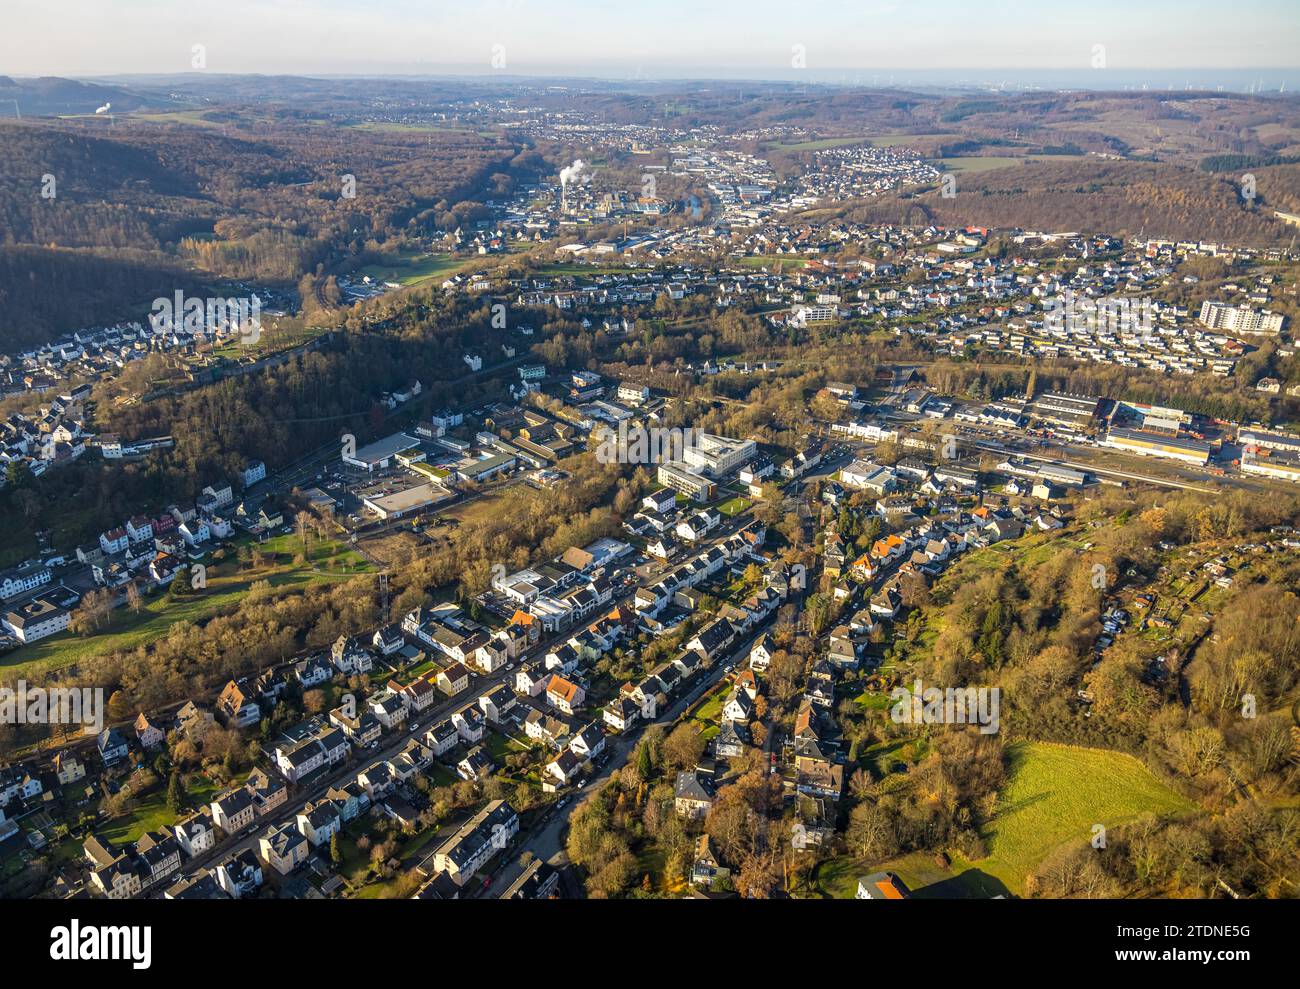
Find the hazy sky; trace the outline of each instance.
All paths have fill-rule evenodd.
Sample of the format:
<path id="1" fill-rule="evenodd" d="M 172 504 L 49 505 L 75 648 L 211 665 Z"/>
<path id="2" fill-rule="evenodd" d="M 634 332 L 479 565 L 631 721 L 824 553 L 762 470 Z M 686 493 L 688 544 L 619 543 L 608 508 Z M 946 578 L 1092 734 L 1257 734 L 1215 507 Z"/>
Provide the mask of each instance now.
<path id="1" fill-rule="evenodd" d="M 1253 0 L 1249 4 L 1195 0 L 699 0 L 469 0 L 454 3 L 421 0 L 4 0 L 0 5 L 0 75 L 67 75 L 190 71 L 193 45 L 205 45 L 207 71 L 281 73 L 487 73 L 503 69 L 511 74 L 792 77 L 795 46 L 802 46 L 807 70 L 861 72 L 959 68 L 1088 70 L 1101 44 L 1107 68 L 1148 69 L 1295 67 L 1300 64 L 1300 1 Z"/>

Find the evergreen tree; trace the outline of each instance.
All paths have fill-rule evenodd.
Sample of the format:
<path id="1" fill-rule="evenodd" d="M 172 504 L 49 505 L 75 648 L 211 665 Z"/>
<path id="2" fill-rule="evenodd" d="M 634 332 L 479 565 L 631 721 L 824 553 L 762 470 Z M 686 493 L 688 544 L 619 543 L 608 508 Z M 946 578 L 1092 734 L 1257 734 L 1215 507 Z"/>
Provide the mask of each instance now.
<path id="1" fill-rule="evenodd" d="M 166 800 L 168 808 L 175 814 L 181 813 L 187 802 L 187 796 L 185 788 L 181 780 L 179 772 L 173 771 L 169 781 Z"/>
<path id="2" fill-rule="evenodd" d="M 644 781 L 649 780 L 653 772 L 653 768 L 648 743 L 644 742 L 638 746 L 636 769 L 639 777 Z"/>

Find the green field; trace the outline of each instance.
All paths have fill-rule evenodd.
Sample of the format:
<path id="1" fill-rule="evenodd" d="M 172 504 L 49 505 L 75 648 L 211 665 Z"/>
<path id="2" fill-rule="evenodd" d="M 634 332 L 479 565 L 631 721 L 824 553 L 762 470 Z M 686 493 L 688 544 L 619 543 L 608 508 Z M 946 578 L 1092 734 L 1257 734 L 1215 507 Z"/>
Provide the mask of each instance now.
<path id="1" fill-rule="evenodd" d="M 1001 880 L 1012 891 L 1020 894 L 1025 878 L 1053 849 L 1065 843 L 1090 840 L 1095 823 L 1111 829 L 1146 812 L 1161 814 L 1192 811 L 1193 805 L 1155 777 L 1134 757 L 1113 751 L 1045 743 L 1019 743 L 1009 748 L 1010 768 L 1009 783 L 1001 794 L 998 810 L 988 829 L 989 857 L 976 864 L 979 869 Z"/>
<path id="2" fill-rule="evenodd" d="M 266 319 L 256 342 L 246 343 L 237 338 L 231 338 L 212 351 L 213 356 L 225 357 L 232 360 L 238 360 L 248 357 L 262 357 L 279 351 L 301 346 L 325 332 L 319 327 L 305 325 L 299 318 Z"/>
<path id="3" fill-rule="evenodd" d="M 743 512 L 753 505 L 752 500 L 742 496 L 735 496 L 718 505 L 717 509 L 720 513 L 729 517 L 733 517 Z"/>
<path id="4" fill-rule="evenodd" d="M 485 735 L 483 744 L 498 769 L 505 767 L 505 761 L 508 756 L 528 751 L 528 747 L 496 731 L 488 731 Z"/>
<path id="5" fill-rule="evenodd" d="M 955 135 L 947 134 L 890 134 L 872 138 L 871 143 L 878 147 L 886 147 L 905 146 L 920 140 L 938 138 L 951 138 Z"/>
<path id="6" fill-rule="evenodd" d="M 96 635 L 82 637 L 67 631 L 0 656 L 0 668 L 7 676 L 32 678 L 43 672 L 63 668 L 89 656 L 138 647 L 165 635 L 172 624 L 201 621 L 237 605 L 255 581 L 266 580 L 275 588 L 301 587 L 322 581 L 345 579 L 370 570 L 369 564 L 355 552 L 336 541 L 314 541 L 309 557 L 301 564 L 293 562 L 302 547 L 296 534 L 269 539 L 262 547 L 265 553 L 278 553 L 283 558 L 257 570 L 241 570 L 233 555 L 222 563 L 208 564 L 208 587 L 201 593 L 174 598 L 162 592 L 146 598 L 138 615 L 124 607 L 114 610 L 107 626 Z M 333 558 L 333 569 L 327 564 Z"/>
<path id="7" fill-rule="evenodd" d="M 187 808 L 179 815 L 172 812 L 166 803 L 166 782 L 158 785 L 142 798 L 129 813 L 114 819 L 95 830 L 97 834 L 119 846 L 135 842 L 147 831 L 158 831 L 173 824 L 209 802 L 216 794 L 217 788 L 207 776 L 196 774 L 186 782 Z"/>
<path id="8" fill-rule="evenodd" d="M 722 709 L 732 689 L 731 683 L 725 679 L 716 689 L 697 702 L 697 706 L 686 720 L 697 724 L 700 735 L 707 741 L 719 734 Z"/>
<path id="9" fill-rule="evenodd" d="M 935 166 L 945 172 L 958 173 L 981 173 L 1020 164 L 1024 160 L 1020 158 L 987 156 L 988 157 L 971 157 L 949 158 L 940 159 L 935 162 Z"/>
<path id="10" fill-rule="evenodd" d="M 358 274 L 368 276 L 377 281 L 399 283 L 403 288 L 417 285 L 436 278 L 445 278 L 471 263 L 471 259 L 456 258 L 447 254 L 408 255 L 391 264 L 383 265 L 369 265 L 360 269 Z"/>
<path id="11" fill-rule="evenodd" d="M 1049 162 L 1073 160 L 1079 160 L 1087 156 L 1071 155 L 1053 155 L 1027 154 L 1015 157 L 987 156 L 960 157 L 940 159 L 934 164 L 944 172 L 960 173 L 964 172 L 976 174 L 1023 164 L 1029 162 Z"/>
<path id="12" fill-rule="evenodd" d="M 787 151 L 815 151 L 847 146 L 868 144 L 867 137 L 842 137 L 818 139 L 791 144 L 779 144 L 774 146 L 774 150 Z"/>
<path id="13" fill-rule="evenodd" d="M 876 865 L 868 865 L 846 856 L 825 860 L 817 870 L 815 890 L 834 899 L 855 898 L 858 879 L 877 871 L 888 871 L 896 873 L 917 899 L 977 898 L 994 895 L 996 891 L 991 887 L 981 890 L 976 884 L 953 879 L 950 873 L 935 862 L 933 856 L 918 852 Z"/>
<path id="14" fill-rule="evenodd" d="M 439 123 L 419 124 L 383 121 L 366 121 L 348 125 L 352 129 L 380 133 L 441 133 L 453 135 L 463 135 L 474 134 L 479 137 L 490 138 L 498 136 L 494 130 L 476 130 L 470 127 L 443 124 Z"/>
<path id="15" fill-rule="evenodd" d="M 180 123 L 214 129 L 221 129 L 226 125 L 222 122 L 208 119 L 206 110 L 181 110 L 179 111 L 148 113 L 133 113 L 129 115 L 129 119 L 161 123 Z"/>
<path id="16" fill-rule="evenodd" d="M 881 870 L 895 871 L 919 897 L 988 897 L 1004 891 L 1021 896 L 1025 880 L 1052 850 L 1066 844 L 1090 841 L 1095 823 L 1112 829 L 1145 813 L 1176 814 L 1194 810 L 1194 806 L 1151 774 L 1135 757 L 1108 750 L 1035 742 L 1019 742 L 1009 747 L 1009 781 L 1001 793 L 996 814 L 985 833 L 990 855 L 974 863 L 954 857 L 949 871 L 936 866 L 932 855 L 917 853 L 882 863 L 868 863 L 846 856 L 826 861 L 818 872 L 818 887 L 833 898 L 853 898 L 858 876 Z"/>
<path id="17" fill-rule="evenodd" d="M 741 266 L 763 268 L 774 268 L 778 263 L 787 269 L 797 270 L 805 266 L 809 259 L 792 255 L 747 255 L 736 260 Z"/>

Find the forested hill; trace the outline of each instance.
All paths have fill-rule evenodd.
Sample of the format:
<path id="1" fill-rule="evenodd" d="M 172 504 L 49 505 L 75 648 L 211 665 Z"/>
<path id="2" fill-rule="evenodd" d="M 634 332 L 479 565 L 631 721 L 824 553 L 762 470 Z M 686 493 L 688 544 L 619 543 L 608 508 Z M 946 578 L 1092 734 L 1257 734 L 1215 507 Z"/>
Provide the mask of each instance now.
<path id="1" fill-rule="evenodd" d="M 248 127 L 102 118 L 85 121 L 2 121 L 0 129 L 0 298 L 14 304 L 0 306 L 0 351 L 10 351 L 58 336 L 97 320 L 114 320 L 139 298 L 169 293 L 178 287 L 176 271 L 190 268 L 195 278 L 247 280 L 290 286 L 320 265 L 432 230 L 437 221 L 486 186 L 488 176 L 508 168 L 518 149 L 499 139 L 464 133 L 419 135 L 297 125 Z M 110 253 L 113 272 L 89 286 L 78 286 L 82 275 L 104 270 Z M 343 175 L 355 176 L 356 198 L 343 198 Z"/>
<path id="2" fill-rule="evenodd" d="M 187 292 L 194 290 L 195 277 L 178 262 L 162 254 L 132 250 L 114 251 L 75 249 L 56 249 L 18 246 L 0 248 L 0 350 L 9 351 L 32 347 L 66 334 L 69 326 L 88 326 L 102 320 L 140 320 L 149 310 L 149 301 L 177 288 Z"/>
<path id="3" fill-rule="evenodd" d="M 7 76 L 0 76 L 0 116 L 27 117 L 67 114 L 92 114 L 100 107 L 111 103 L 113 111 L 122 112 L 139 109 L 146 106 L 163 106 L 171 102 L 171 98 L 158 94 L 148 93 L 122 86 L 79 81 L 58 77 L 45 77 L 17 80 Z"/>
<path id="4" fill-rule="evenodd" d="M 858 222 L 963 225 L 1060 231 L 1069 230 L 1117 236 L 1141 236 L 1181 240 L 1286 245 L 1296 231 L 1272 215 L 1274 209 L 1293 211 L 1300 207 L 1300 165 L 1276 165 L 1254 169 L 1258 194 L 1253 202 L 1242 198 L 1238 174 L 1211 174 L 1194 167 L 1152 162 L 1080 160 L 1044 161 L 1006 161 L 1005 166 L 979 171 L 988 158 L 945 159 L 940 166 L 955 176 L 955 196 L 944 198 L 939 187 L 915 194 L 894 194 L 836 211 Z"/>

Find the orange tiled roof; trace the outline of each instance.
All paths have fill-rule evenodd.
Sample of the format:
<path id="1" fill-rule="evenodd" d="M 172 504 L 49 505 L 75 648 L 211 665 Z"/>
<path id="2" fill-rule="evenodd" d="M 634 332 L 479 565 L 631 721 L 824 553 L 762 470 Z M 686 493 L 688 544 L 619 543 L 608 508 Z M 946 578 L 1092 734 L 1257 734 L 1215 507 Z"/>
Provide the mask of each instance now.
<path id="1" fill-rule="evenodd" d="M 884 897 L 890 899 L 901 899 L 906 898 L 890 878 L 886 880 L 879 881 L 874 884 Z"/>
<path id="2" fill-rule="evenodd" d="M 575 699 L 578 686 L 557 675 L 553 675 L 547 687 L 547 692 L 558 696 L 572 703 Z"/>

